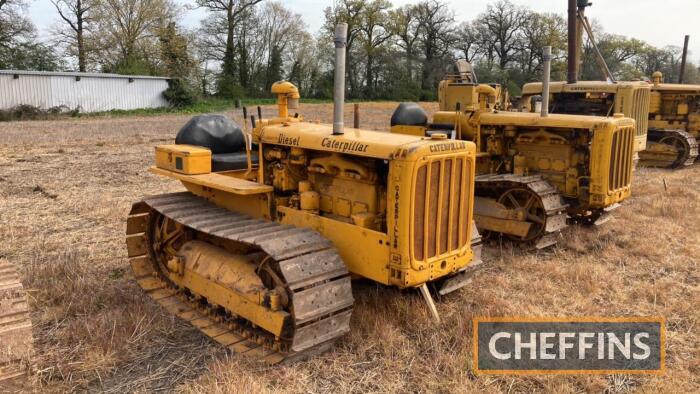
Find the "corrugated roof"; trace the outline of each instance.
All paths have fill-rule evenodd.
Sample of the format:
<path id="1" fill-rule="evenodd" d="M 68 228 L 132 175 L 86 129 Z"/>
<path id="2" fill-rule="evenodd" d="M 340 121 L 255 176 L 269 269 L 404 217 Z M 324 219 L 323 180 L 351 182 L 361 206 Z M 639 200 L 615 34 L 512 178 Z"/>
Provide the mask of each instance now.
<path id="1" fill-rule="evenodd" d="M 85 77 L 108 78 L 120 78 L 125 79 L 129 78 L 136 79 L 153 79 L 166 80 L 171 78 L 163 77 L 151 76 L 129 75 L 102 73 L 67 72 L 32 71 L 20 70 L 0 70 L 0 74 L 23 75 L 53 76 Z"/>

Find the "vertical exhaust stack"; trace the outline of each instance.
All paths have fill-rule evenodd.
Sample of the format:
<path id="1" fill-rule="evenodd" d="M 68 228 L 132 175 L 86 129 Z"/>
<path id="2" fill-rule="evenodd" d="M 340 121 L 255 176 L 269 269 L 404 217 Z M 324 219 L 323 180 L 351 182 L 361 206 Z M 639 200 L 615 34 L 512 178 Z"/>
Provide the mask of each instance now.
<path id="1" fill-rule="evenodd" d="M 690 35 L 686 35 L 685 38 L 683 51 L 682 55 L 681 66 L 679 74 L 679 84 L 683 84 L 684 80 L 684 76 L 687 62 L 687 58 Z"/>
<path id="2" fill-rule="evenodd" d="M 578 81 L 578 74 L 579 52 L 578 43 L 579 39 L 578 30 L 578 4 L 577 0 L 568 0 L 568 52 L 567 61 L 568 65 L 567 72 L 567 82 L 572 85 Z"/>
<path id="3" fill-rule="evenodd" d="M 335 42 L 335 63 L 334 86 L 334 107 L 333 130 L 333 135 L 340 135 L 344 134 L 344 106 L 345 84 L 345 67 L 346 55 L 347 33 L 348 25 L 345 23 L 339 23 L 335 29 L 334 44 Z"/>
<path id="4" fill-rule="evenodd" d="M 552 56 L 551 55 L 551 46 L 546 46 L 543 50 L 543 59 L 544 63 L 543 68 L 543 83 L 542 92 L 541 117 L 546 117 L 550 114 L 548 113 L 550 94 L 551 65 Z"/>

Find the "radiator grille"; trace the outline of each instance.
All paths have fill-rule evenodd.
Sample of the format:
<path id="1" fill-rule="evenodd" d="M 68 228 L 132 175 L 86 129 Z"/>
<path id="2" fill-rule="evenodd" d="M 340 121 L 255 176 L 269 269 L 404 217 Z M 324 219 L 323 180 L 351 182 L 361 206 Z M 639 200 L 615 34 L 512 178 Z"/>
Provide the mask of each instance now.
<path id="1" fill-rule="evenodd" d="M 611 147 L 611 156 L 608 186 L 609 191 L 613 192 L 623 188 L 629 186 L 631 182 L 634 141 L 634 127 L 625 127 L 616 129 L 613 135 Z"/>
<path id="2" fill-rule="evenodd" d="M 471 193 L 470 187 L 472 183 L 469 178 L 471 173 L 470 162 L 462 157 L 435 158 L 420 166 L 416 175 L 414 192 L 413 245 L 413 255 L 415 260 L 422 261 L 437 258 L 463 248 L 469 241 L 469 221 L 471 205 L 469 200 Z"/>
<path id="3" fill-rule="evenodd" d="M 635 120 L 637 129 L 636 130 L 636 136 L 643 136 L 647 134 L 649 118 L 650 94 L 650 89 L 635 89 L 633 94 L 632 109 L 631 117 Z"/>

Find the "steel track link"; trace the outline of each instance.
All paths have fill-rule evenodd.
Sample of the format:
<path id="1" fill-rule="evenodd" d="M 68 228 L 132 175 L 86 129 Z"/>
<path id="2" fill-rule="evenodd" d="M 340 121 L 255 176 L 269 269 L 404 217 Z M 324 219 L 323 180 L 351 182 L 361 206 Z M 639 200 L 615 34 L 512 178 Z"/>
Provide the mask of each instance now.
<path id="1" fill-rule="evenodd" d="M 253 218 L 218 207 L 204 199 L 186 192 L 155 196 L 134 204 L 127 222 L 127 245 L 130 263 L 136 280 L 149 296 L 171 313 L 191 323 L 207 336 L 231 350 L 244 356 L 270 364 L 296 361 L 328 350 L 334 341 L 349 331 L 349 324 L 353 303 L 349 273 L 337 251 L 330 242 L 313 230 L 296 228 L 265 220 Z M 231 241 L 244 243 L 258 248 L 278 262 L 286 283 L 292 293 L 294 336 L 289 352 L 274 350 L 248 327 L 231 323 L 199 304 L 190 302 L 160 271 L 150 256 L 147 235 L 151 214 L 159 213 L 195 231 Z"/>
<path id="2" fill-rule="evenodd" d="M 533 175 L 523 176 L 511 174 L 478 175 L 475 180 L 477 193 L 479 195 L 491 192 L 500 191 L 499 193 L 508 189 L 517 188 L 526 188 L 533 192 L 541 199 L 543 207 L 546 213 L 546 224 L 544 234 L 533 242 L 536 249 L 543 249 L 556 244 L 562 229 L 567 228 L 567 214 L 566 210 L 568 206 L 563 199 L 558 189 L 540 175 Z"/>
<path id="3" fill-rule="evenodd" d="M 33 343 L 32 328 L 27 297 L 15 267 L 11 264 L 6 262 L 0 262 L 0 388 L 6 388 L 10 391 L 21 390 L 25 385 L 30 368 L 30 360 L 33 353 Z"/>
<path id="4" fill-rule="evenodd" d="M 650 140 L 650 142 L 661 144 L 660 139 L 667 137 L 673 137 L 684 145 L 684 157 L 676 158 L 672 161 L 647 156 L 647 159 L 641 158 L 641 163 L 648 166 L 666 168 L 673 168 L 671 169 L 686 167 L 694 164 L 699 154 L 699 149 L 698 142 L 695 137 L 691 134 L 682 130 L 650 130 L 648 135 L 654 136 L 654 140 Z M 642 156 L 645 154 L 642 151 Z"/>
<path id="5" fill-rule="evenodd" d="M 699 145 L 697 139 L 691 134 L 687 132 L 683 131 L 679 131 L 687 141 L 688 145 L 689 152 L 686 159 L 684 161 L 682 166 L 689 166 L 693 164 L 697 159 L 699 155 Z"/>

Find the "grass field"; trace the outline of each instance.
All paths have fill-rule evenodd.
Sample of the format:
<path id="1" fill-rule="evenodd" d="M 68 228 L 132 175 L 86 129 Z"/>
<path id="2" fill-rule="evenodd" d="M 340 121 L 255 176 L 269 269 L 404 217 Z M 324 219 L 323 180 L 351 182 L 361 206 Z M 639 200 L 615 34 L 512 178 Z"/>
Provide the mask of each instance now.
<path id="1" fill-rule="evenodd" d="M 598 228 L 568 228 L 560 245 L 546 252 L 526 253 L 505 244 L 486 248 L 486 263 L 475 274 L 470 285 L 438 302 L 444 324 L 434 325 L 417 291 L 400 291 L 360 281 L 354 285 L 356 302 L 351 334 L 342 339 L 332 352 L 291 366 L 261 367 L 224 352 L 188 325 L 165 313 L 139 290 L 128 271 L 124 239 L 125 219 L 131 204 L 145 195 L 183 190 L 178 183 L 151 175 L 146 169 L 153 161 L 153 145 L 173 141 L 178 128 L 190 118 L 187 114 L 1 123 L 0 133 L 0 259 L 17 264 L 30 291 L 36 344 L 36 388 L 42 392 L 89 391 L 123 393 L 161 390 L 191 393 L 312 392 L 585 392 L 700 392 L 700 227 L 700 165 L 679 171 L 640 169 L 635 175 L 633 198 L 615 213 L 615 219 Z M 471 318 L 478 315 L 577 316 L 664 316 L 667 320 L 667 375 L 662 377 L 628 376 L 474 376 L 471 370 Z M 362 105 L 362 126 L 375 129 L 387 129 L 394 102 Z M 331 120 L 331 104 L 305 105 L 299 110 L 308 119 Z M 272 114 L 275 107 L 266 106 L 263 113 Z M 348 104 L 347 121 L 352 119 Z"/>

